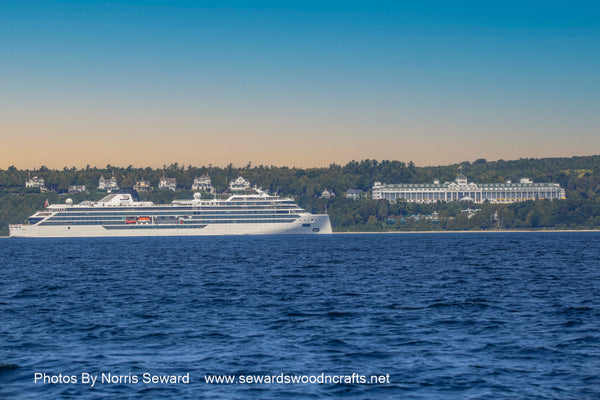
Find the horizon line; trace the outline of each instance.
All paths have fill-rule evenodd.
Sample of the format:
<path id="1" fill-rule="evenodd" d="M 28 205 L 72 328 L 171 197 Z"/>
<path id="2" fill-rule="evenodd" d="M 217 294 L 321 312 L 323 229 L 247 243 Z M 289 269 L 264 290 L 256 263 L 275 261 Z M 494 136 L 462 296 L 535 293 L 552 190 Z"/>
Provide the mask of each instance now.
<path id="1" fill-rule="evenodd" d="M 42 165 L 38 167 L 28 168 L 22 168 L 11 165 L 4 169 L 0 169 L 0 171 L 7 171 L 12 167 L 18 170 L 25 171 L 39 171 L 43 168 L 51 171 L 70 170 L 74 168 L 79 171 L 90 169 L 106 170 L 115 169 L 126 169 L 130 167 L 133 169 L 142 169 L 151 168 L 156 170 L 165 169 L 173 169 L 173 165 L 177 165 L 177 169 L 187 169 L 190 167 L 199 169 L 204 168 L 211 168 L 226 169 L 231 165 L 233 169 L 253 169 L 260 167 L 298 169 L 304 170 L 309 169 L 321 169 L 328 168 L 333 165 L 344 166 L 354 162 L 375 161 L 379 163 L 386 162 L 401 162 L 407 165 L 412 164 L 417 168 L 427 168 L 446 167 L 465 164 L 470 165 L 482 163 L 512 162 L 524 160 L 563 159 L 599 157 L 600 154 L 591 154 L 587 155 L 558 156 L 536 157 L 531 157 L 505 160 L 507 159 L 500 158 L 496 160 L 487 160 L 485 157 L 477 158 L 473 161 L 466 160 L 449 164 L 427 165 L 417 165 L 412 161 L 407 161 L 391 159 L 383 159 L 367 158 L 359 160 L 353 159 L 344 163 L 331 162 L 330 164 L 321 166 L 312 166 L 306 167 L 268 164 L 255 164 L 251 161 L 244 165 L 235 166 L 231 163 L 224 165 L 214 165 L 211 163 L 207 165 L 197 165 L 174 162 L 169 164 L 165 164 L 161 167 L 148 165 L 144 166 L 136 166 L 132 164 L 125 166 L 111 165 L 109 162 L 106 166 L 88 165 L 81 167 L 73 166 L 69 167 L 65 166 L 59 168 Z"/>

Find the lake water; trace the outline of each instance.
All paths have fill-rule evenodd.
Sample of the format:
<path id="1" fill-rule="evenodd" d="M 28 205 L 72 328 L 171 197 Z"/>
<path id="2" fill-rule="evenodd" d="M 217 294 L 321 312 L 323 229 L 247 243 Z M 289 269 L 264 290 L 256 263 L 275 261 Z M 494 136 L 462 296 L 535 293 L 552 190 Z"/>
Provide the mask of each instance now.
<path id="1" fill-rule="evenodd" d="M 600 233 L 491 233 L 165 238 L 0 240 L 1 283 L 0 290 L 0 398 L 255 399 L 502 399 L 600 399 Z M 179 382 L 155 383 L 151 380 L 180 375 Z M 215 383 L 216 379 L 232 379 L 234 383 Z M 81 378 L 98 378 L 94 386 Z"/>

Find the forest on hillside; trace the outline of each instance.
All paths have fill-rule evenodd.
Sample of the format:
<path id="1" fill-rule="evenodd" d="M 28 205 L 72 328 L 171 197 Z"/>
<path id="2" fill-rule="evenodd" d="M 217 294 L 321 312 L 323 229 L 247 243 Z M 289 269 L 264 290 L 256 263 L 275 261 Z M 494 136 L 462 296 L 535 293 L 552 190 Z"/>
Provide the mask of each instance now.
<path id="1" fill-rule="evenodd" d="M 33 170 L 21 170 L 12 166 L 5 170 L 0 170 L 0 235 L 7 235 L 9 223 L 24 223 L 29 215 L 41 207 L 47 198 L 50 202 L 63 202 L 69 185 L 86 185 L 88 192 L 69 195 L 76 202 L 86 199 L 98 200 L 103 194 L 96 190 L 101 175 L 107 178 L 115 175 L 121 188 L 132 187 L 139 179 L 145 179 L 156 189 L 160 177 L 176 178 L 179 191 L 156 190 L 141 193 L 142 198 L 160 203 L 191 196 L 190 190 L 194 177 L 208 173 L 217 192 L 225 192 L 229 181 L 241 176 L 270 193 L 294 197 L 301 206 L 312 212 L 326 212 L 330 214 L 334 231 L 446 230 L 487 229 L 600 229 L 600 155 L 583 157 L 528 159 L 489 162 L 484 159 L 445 166 L 417 167 L 411 162 L 366 160 L 349 162 L 345 165 L 332 164 L 321 168 L 296 168 L 260 165 L 235 167 L 231 163 L 227 167 L 180 165 L 176 163 L 160 168 L 119 167 L 110 165 L 100 168 L 87 166 L 83 168 L 65 167 L 60 171 L 43 167 Z M 431 183 L 435 178 L 442 182 L 454 180 L 458 172 L 466 175 L 469 180 L 478 183 L 516 181 L 524 176 L 538 182 L 556 182 L 566 189 L 567 200 L 531 201 L 509 204 L 436 203 L 432 204 L 390 203 L 384 200 L 375 201 L 370 199 L 352 200 L 343 196 L 347 189 L 361 189 L 368 194 L 374 182 L 395 183 Z M 29 176 L 41 176 L 50 191 L 41 194 L 38 189 L 25 189 L 24 184 Z M 337 196 L 323 200 L 318 196 L 324 189 L 332 190 Z"/>

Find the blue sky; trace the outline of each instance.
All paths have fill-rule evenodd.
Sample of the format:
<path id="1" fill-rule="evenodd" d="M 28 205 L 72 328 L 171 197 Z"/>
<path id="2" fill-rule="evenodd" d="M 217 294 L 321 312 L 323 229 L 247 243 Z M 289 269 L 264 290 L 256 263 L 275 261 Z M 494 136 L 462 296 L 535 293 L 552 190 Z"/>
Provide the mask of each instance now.
<path id="1" fill-rule="evenodd" d="M 600 154 L 600 86 L 600 2 L 440 2 L 162 1 L 35 1 L 0 2 L 0 133 L 5 144 L 0 151 L 1 167 L 112 165 L 160 166 L 174 162 L 197 165 L 256 164 L 300 166 L 318 166 L 365 158 L 411 160 L 418 165 L 437 165 L 467 160 Z"/>

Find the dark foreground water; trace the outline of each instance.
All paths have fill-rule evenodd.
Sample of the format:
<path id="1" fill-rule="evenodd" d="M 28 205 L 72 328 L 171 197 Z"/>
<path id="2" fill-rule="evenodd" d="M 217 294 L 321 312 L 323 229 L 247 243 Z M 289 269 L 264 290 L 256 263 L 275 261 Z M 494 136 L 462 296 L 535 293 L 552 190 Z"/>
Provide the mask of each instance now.
<path id="1" fill-rule="evenodd" d="M 337 398 L 360 399 L 548 399 L 600 399 L 600 233 L 478 233 L 474 234 L 430 234 L 299 236 L 99 239 L 0 240 L 0 398 L 249 399 L 304 399 Z M 143 378 L 189 374 L 189 383 L 147 383 Z M 234 379 L 230 384 L 207 383 L 207 379 Z M 98 378 L 94 386 L 81 380 L 87 375 Z M 274 383 L 241 383 L 250 380 L 271 379 Z M 309 383 L 289 383 L 295 378 Z"/>

